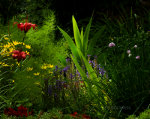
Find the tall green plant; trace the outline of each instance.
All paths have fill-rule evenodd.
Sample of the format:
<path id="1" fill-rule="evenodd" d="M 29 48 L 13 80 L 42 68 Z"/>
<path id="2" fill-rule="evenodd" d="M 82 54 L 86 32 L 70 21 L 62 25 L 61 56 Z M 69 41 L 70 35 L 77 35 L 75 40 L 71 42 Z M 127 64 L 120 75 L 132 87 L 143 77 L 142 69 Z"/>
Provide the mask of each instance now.
<path id="1" fill-rule="evenodd" d="M 76 66 L 82 77 L 85 82 L 87 88 L 91 97 L 94 99 L 96 98 L 97 105 L 99 105 L 99 110 L 97 110 L 102 112 L 102 109 L 104 112 L 105 108 L 103 108 L 107 105 L 105 101 L 104 97 L 106 97 L 106 94 L 104 90 L 105 90 L 104 85 L 105 85 L 97 76 L 92 67 L 89 63 L 86 57 L 88 40 L 89 33 L 91 24 L 91 19 L 90 21 L 86 28 L 85 32 L 84 34 L 82 29 L 81 33 L 80 35 L 79 30 L 76 22 L 74 18 L 75 17 L 72 17 L 73 21 L 73 28 L 74 32 L 75 44 L 72 39 L 65 31 L 60 28 L 59 29 L 65 38 L 68 42 L 69 45 L 72 52 L 72 53 L 71 57 Z M 82 60 L 88 72 L 89 76 L 89 78 L 88 79 L 81 65 L 78 58 L 80 58 L 81 62 Z"/>

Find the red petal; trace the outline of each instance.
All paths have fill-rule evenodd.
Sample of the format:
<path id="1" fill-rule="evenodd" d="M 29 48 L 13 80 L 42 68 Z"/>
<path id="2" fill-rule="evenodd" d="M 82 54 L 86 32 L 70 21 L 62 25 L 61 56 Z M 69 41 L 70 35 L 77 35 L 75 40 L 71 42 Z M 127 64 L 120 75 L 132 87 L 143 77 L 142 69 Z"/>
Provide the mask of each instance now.
<path id="1" fill-rule="evenodd" d="M 21 53 L 20 52 L 19 50 L 15 50 L 13 51 L 12 52 L 12 53 L 17 54 Z"/>
<path id="2" fill-rule="evenodd" d="M 74 112 L 74 115 L 77 115 L 77 112 Z"/>
<path id="3" fill-rule="evenodd" d="M 12 56 L 15 60 L 18 56 L 17 54 L 12 54 Z"/>
<path id="4" fill-rule="evenodd" d="M 26 57 L 26 55 L 24 53 L 22 56 L 23 61 Z"/>
<path id="5" fill-rule="evenodd" d="M 32 24 L 33 30 L 34 30 L 36 26 L 37 28 L 37 25 L 36 24 Z"/>
<path id="6" fill-rule="evenodd" d="M 18 29 L 20 29 L 22 32 L 24 29 L 24 24 L 23 23 L 19 23 L 18 25 L 17 23 Z"/>
<path id="7" fill-rule="evenodd" d="M 26 32 L 31 28 L 32 24 L 30 23 L 25 23 L 24 26 L 24 31 Z"/>

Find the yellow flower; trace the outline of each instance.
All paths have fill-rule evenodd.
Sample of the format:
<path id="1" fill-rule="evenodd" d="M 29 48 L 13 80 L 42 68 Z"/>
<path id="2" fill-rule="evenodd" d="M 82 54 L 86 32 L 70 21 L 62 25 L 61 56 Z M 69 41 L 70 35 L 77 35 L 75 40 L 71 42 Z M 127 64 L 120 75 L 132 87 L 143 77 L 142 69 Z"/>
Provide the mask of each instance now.
<path id="1" fill-rule="evenodd" d="M 50 64 L 48 64 L 47 67 L 49 68 L 53 68 L 54 66 Z"/>
<path id="2" fill-rule="evenodd" d="M 10 65 L 3 63 L 2 62 L 2 66 L 6 67 Z"/>
<path id="3" fill-rule="evenodd" d="M 47 69 L 47 66 L 46 65 L 42 65 L 41 68 L 42 69 Z"/>
<path id="4" fill-rule="evenodd" d="M 13 84 L 15 81 L 16 80 L 12 80 Z"/>
<path id="5" fill-rule="evenodd" d="M 27 67 L 27 71 L 32 71 L 33 69 L 33 67 Z"/>
<path id="6" fill-rule="evenodd" d="M 24 52 L 28 55 L 29 55 L 29 52 L 27 51 Z"/>
<path id="7" fill-rule="evenodd" d="M 33 73 L 33 75 L 37 76 L 41 74 L 38 72 L 37 73 Z"/>
<path id="8" fill-rule="evenodd" d="M 53 72 L 51 71 L 48 72 L 51 74 L 53 74 Z"/>
<path id="9" fill-rule="evenodd" d="M 31 46 L 30 45 L 26 45 L 24 46 L 28 49 L 31 49 Z"/>
<path id="10" fill-rule="evenodd" d="M 17 65 L 20 66 L 20 63 L 16 62 Z"/>
<path id="11" fill-rule="evenodd" d="M 11 47 L 11 44 L 9 43 L 7 44 L 2 47 L 7 48 Z"/>
<path id="12" fill-rule="evenodd" d="M 40 82 L 36 82 L 33 84 L 40 85 Z"/>
<path id="13" fill-rule="evenodd" d="M 5 41 L 6 40 L 10 39 L 8 37 L 4 37 Z"/>
<path id="14" fill-rule="evenodd" d="M 15 45 L 22 44 L 22 43 L 17 41 L 13 41 L 14 46 Z"/>
<path id="15" fill-rule="evenodd" d="M 14 51 L 14 48 L 9 48 L 9 53 L 13 53 L 11 52 Z"/>

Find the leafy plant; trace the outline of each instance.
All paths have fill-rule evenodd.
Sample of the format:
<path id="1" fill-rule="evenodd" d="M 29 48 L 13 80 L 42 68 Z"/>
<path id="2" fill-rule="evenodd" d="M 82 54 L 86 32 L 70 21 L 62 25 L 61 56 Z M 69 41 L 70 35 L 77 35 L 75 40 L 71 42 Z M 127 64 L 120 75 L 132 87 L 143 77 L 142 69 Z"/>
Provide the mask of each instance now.
<path id="1" fill-rule="evenodd" d="M 91 23 L 91 19 L 86 29 L 86 31 L 83 39 L 83 33 L 82 31 L 80 36 L 79 32 L 78 27 L 75 21 L 74 16 L 73 19 L 73 23 L 74 35 L 76 42 L 76 46 L 73 42 L 73 41 L 69 35 L 64 31 L 60 28 L 59 28 L 65 38 L 68 42 L 71 49 L 72 53 L 71 57 L 76 66 L 82 77 L 85 82 L 87 88 L 90 95 L 92 99 L 95 98 L 97 98 L 96 101 L 99 106 L 99 109 L 97 111 L 103 110 L 104 109 L 106 113 L 107 111 L 103 108 L 108 104 L 105 101 L 104 97 L 106 97 L 106 93 L 104 93 L 105 88 L 104 87 L 103 88 L 104 84 L 97 76 L 92 67 L 89 63 L 86 57 L 85 56 L 86 53 L 85 52 L 82 48 L 81 45 L 82 42 L 85 42 L 86 45 L 84 45 L 85 47 L 85 49 L 87 49 L 88 37 Z M 86 69 L 87 70 L 89 75 L 89 80 L 86 76 L 85 72 L 82 67 L 83 66 L 79 63 L 79 56 L 80 58 L 80 59 L 83 63 L 85 65 Z M 79 39 L 81 38 L 82 40 Z M 100 112 L 103 113 L 105 112 Z M 84 39 L 85 38 L 87 39 Z M 102 98 L 99 98 L 100 97 Z"/>

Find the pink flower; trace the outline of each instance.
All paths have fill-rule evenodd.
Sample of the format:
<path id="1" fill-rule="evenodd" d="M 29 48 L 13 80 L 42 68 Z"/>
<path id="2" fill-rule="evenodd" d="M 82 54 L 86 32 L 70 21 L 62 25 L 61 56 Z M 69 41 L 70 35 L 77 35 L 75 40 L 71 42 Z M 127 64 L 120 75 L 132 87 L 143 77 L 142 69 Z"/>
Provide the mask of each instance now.
<path id="1" fill-rule="evenodd" d="M 140 56 L 136 56 L 136 59 L 140 59 Z"/>
<path id="2" fill-rule="evenodd" d="M 115 43 L 111 42 L 110 44 L 109 42 L 109 47 L 114 47 L 115 45 Z"/>
<path id="3" fill-rule="evenodd" d="M 127 54 L 130 54 L 132 52 L 129 50 L 127 50 Z"/>

